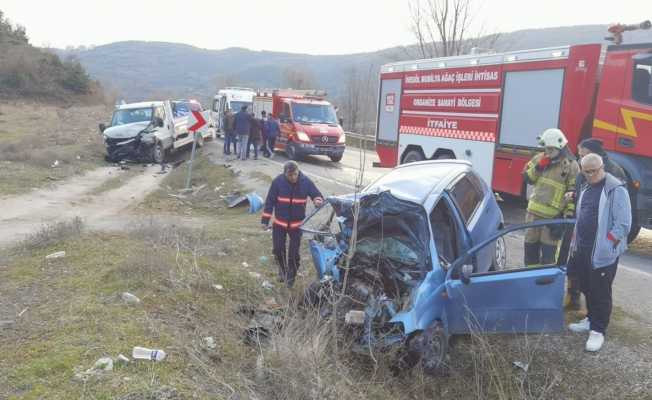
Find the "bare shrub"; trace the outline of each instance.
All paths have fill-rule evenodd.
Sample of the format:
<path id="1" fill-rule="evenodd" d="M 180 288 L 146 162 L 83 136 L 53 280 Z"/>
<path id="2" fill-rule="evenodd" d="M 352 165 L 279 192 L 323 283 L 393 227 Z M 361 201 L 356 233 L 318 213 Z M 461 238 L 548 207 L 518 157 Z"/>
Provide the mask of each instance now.
<path id="1" fill-rule="evenodd" d="M 69 239 L 81 236 L 84 226 L 82 219 L 77 216 L 70 221 L 59 222 L 43 226 L 42 228 L 26 237 L 18 246 L 19 249 L 29 251 L 45 248 Z"/>

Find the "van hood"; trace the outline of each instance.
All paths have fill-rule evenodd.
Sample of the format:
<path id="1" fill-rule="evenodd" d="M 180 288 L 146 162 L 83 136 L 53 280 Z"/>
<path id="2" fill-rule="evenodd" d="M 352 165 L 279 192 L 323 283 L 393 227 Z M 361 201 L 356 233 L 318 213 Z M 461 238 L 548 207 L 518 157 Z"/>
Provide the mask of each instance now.
<path id="1" fill-rule="evenodd" d="M 297 122 L 295 122 L 297 130 L 302 131 L 311 136 L 325 135 L 330 136 L 335 136 L 339 137 L 343 132 L 342 128 L 338 124 L 337 126 L 333 126 L 326 124 L 313 123 L 309 124 L 304 124 Z"/>
<path id="2" fill-rule="evenodd" d="M 135 137 L 139 133 L 145 129 L 151 123 L 147 121 L 142 122 L 138 122 L 110 127 L 106 128 L 103 133 L 104 136 L 111 139 L 127 139 Z"/>

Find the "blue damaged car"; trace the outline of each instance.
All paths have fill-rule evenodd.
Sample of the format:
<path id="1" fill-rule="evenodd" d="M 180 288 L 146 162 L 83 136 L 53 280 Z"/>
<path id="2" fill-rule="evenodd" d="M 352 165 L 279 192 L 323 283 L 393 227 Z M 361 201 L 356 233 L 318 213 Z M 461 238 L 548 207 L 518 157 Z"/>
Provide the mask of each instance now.
<path id="1" fill-rule="evenodd" d="M 400 346 L 402 357 L 413 365 L 418 361 L 427 373 L 435 374 L 445 368 L 449 336 L 477 331 L 490 333 L 541 332 L 560 331 L 563 325 L 562 304 L 566 266 L 548 265 L 526 268 L 517 248 L 522 248 L 524 230 L 554 224 L 572 225 L 573 220 L 548 220 L 504 228 L 502 214 L 492 191 L 466 161 L 443 160 L 412 163 L 397 167 L 357 194 L 328 198 L 325 205 L 306 218 L 301 229 L 311 237 L 310 248 L 318 279 L 306 290 L 306 299 L 318 308 L 324 318 L 341 318 L 355 339 L 354 348 L 363 353 Z M 333 311 L 332 301 L 322 301 L 334 293 L 344 294 Z"/>

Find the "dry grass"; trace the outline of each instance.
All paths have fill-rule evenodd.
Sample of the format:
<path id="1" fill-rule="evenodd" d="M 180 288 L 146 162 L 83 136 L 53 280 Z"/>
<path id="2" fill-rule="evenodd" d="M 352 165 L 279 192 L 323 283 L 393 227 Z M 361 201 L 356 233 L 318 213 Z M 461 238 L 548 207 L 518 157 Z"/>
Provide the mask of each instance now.
<path id="1" fill-rule="evenodd" d="M 3 103 L 0 108 L 0 195 L 21 193 L 86 171 L 104 163 L 104 148 L 101 136 L 97 129 L 98 123 L 109 118 L 110 110 L 105 106 L 60 108 L 55 106 L 31 103 Z M 56 161 L 58 166 L 53 167 Z"/>

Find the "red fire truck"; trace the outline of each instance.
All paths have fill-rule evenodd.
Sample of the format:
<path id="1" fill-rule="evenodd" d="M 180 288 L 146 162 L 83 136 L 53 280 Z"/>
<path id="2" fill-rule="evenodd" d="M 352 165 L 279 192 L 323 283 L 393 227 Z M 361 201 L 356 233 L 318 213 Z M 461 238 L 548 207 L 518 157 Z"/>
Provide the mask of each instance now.
<path id="1" fill-rule="evenodd" d="M 273 116 L 280 121 L 280 135 L 277 140 L 275 148 L 284 151 L 290 159 L 296 160 L 306 155 L 326 155 L 334 162 L 338 162 L 342 159 L 345 148 L 345 134 L 338 121 L 336 113 L 332 105 L 324 99 L 326 95 L 325 91 L 306 90 L 287 90 L 280 90 L 258 91 L 253 100 L 253 110 L 257 118 L 262 111 L 271 112 Z"/>
<path id="2" fill-rule="evenodd" d="M 558 127 L 566 134 L 572 151 L 583 138 L 593 137 L 601 139 L 610 157 L 621 165 L 628 175 L 634 221 L 631 238 L 635 237 L 641 227 L 652 228 L 652 65 L 652 43 L 603 46 L 599 44 L 591 44 L 482 55 L 469 55 L 386 64 L 381 68 L 376 143 L 381 167 L 392 167 L 398 164 L 428 159 L 457 158 L 471 161 L 476 169 L 496 191 L 525 197 L 526 187 L 521 174 L 528 160 L 538 151 L 537 138 L 546 128 Z"/>

